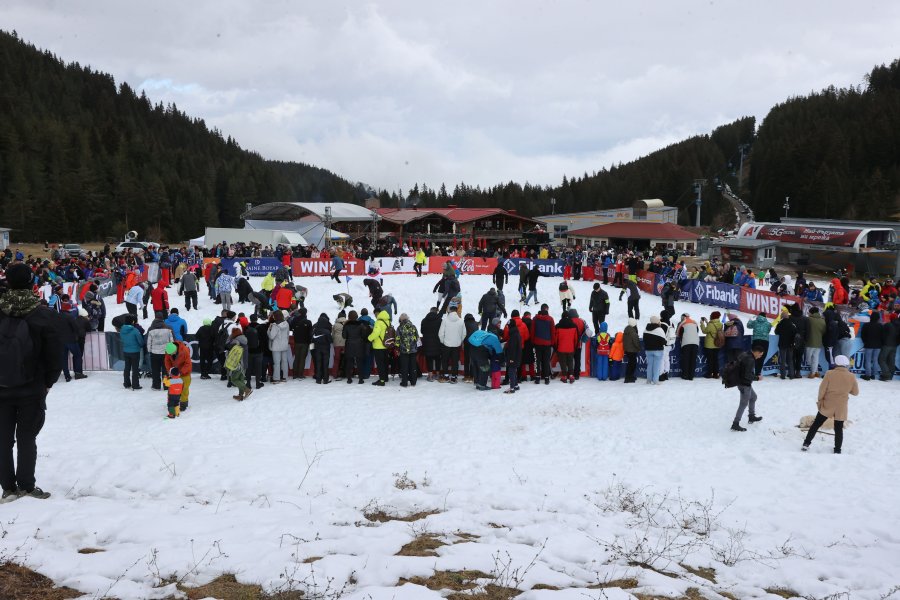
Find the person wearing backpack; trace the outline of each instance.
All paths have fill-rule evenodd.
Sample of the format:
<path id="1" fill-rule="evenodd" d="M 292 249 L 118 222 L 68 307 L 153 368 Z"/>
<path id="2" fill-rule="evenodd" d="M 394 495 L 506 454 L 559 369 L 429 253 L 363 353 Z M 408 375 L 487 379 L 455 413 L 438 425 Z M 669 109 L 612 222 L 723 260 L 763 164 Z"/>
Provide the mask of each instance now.
<path id="1" fill-rule="evenodd" d="M 236 400 L 242 401 L 251 395 L 253 391 L 247 381 L 245 376 L 248 366 L 247 338 L 243 335 L 243 331 L 238 325 L 233 326 L 226 346 L 228 350 L 225 366 L 229 376 L 229 382 L 238 390 L 238 394 L 232 397 Z"/>
<path id="2" fill-rule="evenodd" d="M 574 292 L 565 280 L 559 284 L 559 296 L 563 312 L 568 311 L 572 303 L 576 298 Z"/>
<path id="3" fill-rule="evenodd" d="M 400 387 L 416 386 L 418 372 L 417 359 L 419 343 L 419 333 L 415 326 L 409 319 L 408 314 L 404 313 L 399 316 L 399 325 L 397 329 L 397 348 L 399 352 L 399 371 L 401 380 Z"/>
<path id="4" fill-rule="evenodd" d="M 709 322 L 705 317 L 701 317 L 700 331 L 705 335 L 704 342 L 704 355 L 707 362 L 707 371 L 706 378 L 719 379 L 719 351 L 725 345 L 725 341 L 722 322 L 720 321 L 721 313 L 718 311 L 713 311 L 710 316 Z"/>
<path id="5" fill-rule="evenodd" d="M 176 341 L 166 344 L 165 351 L 164 364 L 165 372 L 170 373 L 174 368 L 178 371 L 181 382 L 181 390 L 179 396 L 179 414 L 185 412 L 188 408 L 192 369 L 191 348 L 185 343 L 180 341 Z M 170 387 L 169 394 L 173 393 Z"/>
<path id="6" fill-rule="evenodd" d="M 244 328 L 244 335 L 247 339 L 248 362 L 249 370 L 247 374 L 247 381 L 249 386 L 254 376 L 256 379 L 256 390 L 264 386 L 263 363 L 263 348 L 260 342 L 259 331 L 259 324 L 257 315 L 253 313 L 250 317 L 248 326 Z"/>
<path id="7" fill-rule="evenodd" d="M 604 381 L 608 380 L 609 376 L 609 360 L 611 352 L 612 340 L 608 332 L 608 324 L 605 322 L 601 322 L 598 335 L 596 337 L 595 354 L 593 367 L 593 371 L 597 380 Z"/>
<path id="8" fill-rule="evenodd" d="M 378 379 L 372 383 L 372 385 L 381 387 L 385 386 L 388 379 L 388 366 L 387 353 L 388 349 L 386 343 L 388 339 L 388 328 L 393 329 L 390 324 L 390 315 L 385 311 L 380 311 L 377 316 L 374 327 L 368 337 L 368 341 L 372 343 L 372 348 L 378 374 Z"/>
<path id="9" fill-rule="evenodd" d="M 757 396 L 751 385 L 756 380 L 755 361 L 765 354 L 765 348 L 758 344 L 754 344 L 749 352 L 745 352 L 739 355 L 736 360 L 728 363 L 723 374 L 723 382 L 726 387 L 737 387 L 740 394 L 739 406 L 731 427 L 731 431 L 746 432 L 745 428 L 741 427 L 740 422 L 745 411 L 749 406 L 749 423 L 753 424 L 762 420 L 761 416 L 756 415 L 755 407 Z"/>
<path id="10" fill-rule="evenodd" d="M 743 351 L 744 326 L 737 314 L 729 313 L 727 319 L 724 323 L 724 329 L 726 357 L 727 362 L 734 361 Z"/>
<path id="11" fill-rule="evenodd" d="M 61 374 L 63 349 L 57 332 L 61 324 L 59 315 L 47 307 L 41 305 L 39 298 L 32 291 L 33 271 L 24 263 L 13 263 L 6 269 L 6 279 L 9 290 L 0 295 L 0 410 L 0 445 L 4 454 L 0 461 L 0 484 L 2 488 L 2 501 L 7 502 L 25 496 L 46 500 L 50 495 L 34 485 L 37 454 L 36 439 L 45 422 L 46 396 Z M 13 447 L 18 451 L 14 462 Z"/>
<path id="12" fill-rule="evenodd" d="M 223 381 L 227 380 L 228 375 L 224 365 L 226 359 L 227 343 L 229 339 L 229 333 L 234 323 L 235 313 L 228 310 L 222 310 L 221 315 L 213 319 L 212 327 L 215 332 L 215 345 L 214 347 L 220 370 L 220 379 Z"/>
<path id="13" fill-rule="evenodd" d="M 313 348 L 312 355 L 312 360 L 314 371 L 314 376 L 316 384 L 326 384 L 330 383 L 329 370 L 329 363 L 332 353 L 332 325 L 326 313 L 321 313 L 312 331 Z"/>

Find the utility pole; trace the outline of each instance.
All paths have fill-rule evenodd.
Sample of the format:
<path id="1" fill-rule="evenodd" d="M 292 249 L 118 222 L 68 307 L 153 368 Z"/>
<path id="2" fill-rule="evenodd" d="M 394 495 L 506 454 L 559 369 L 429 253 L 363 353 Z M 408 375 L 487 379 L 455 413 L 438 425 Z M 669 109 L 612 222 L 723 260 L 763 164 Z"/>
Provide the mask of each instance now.
<path id="1" fill-rule="evenodd" d="M 325 249 L 329 249 L 332 244 L 331 234 L 332 218 L 332 212 L 330 206 L 325 206 Z"/>
<path id="2" fill-rule="evenodd" d="M 789 217 L 788 216 L 788 212 L 790 207 L 789 202 L 789 196 L 785 196 L 785 203 L 784 201 L 783 207 L 785 211 L 785 218 Z"/>
<path id="3" fill-rule="evenodd" d="M 555 206 L 556 202 L 555 198 L 551 197 L 550 199 L 551 209 L 551 215 L 555 215 Z"/>
<path id="4" fill-rule="evenodd" d="M 696 227 L 700 227 L 701 217 L 702 192 L 702 188 L 706 185 L 707 181 L 706 179 L 695 179 L 694 182 L 695 191 L 697 195 L 695 202 L 697 207 L 696 218 Z"/>

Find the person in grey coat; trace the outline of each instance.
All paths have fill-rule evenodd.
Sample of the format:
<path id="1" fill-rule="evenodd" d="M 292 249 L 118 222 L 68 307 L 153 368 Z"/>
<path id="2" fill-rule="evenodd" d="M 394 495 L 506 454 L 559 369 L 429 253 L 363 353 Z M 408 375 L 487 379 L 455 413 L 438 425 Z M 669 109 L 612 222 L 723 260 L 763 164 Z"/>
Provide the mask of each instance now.
<path id="1" fill-rule="evenodd" d="M 188 270 L 180 277 L 178 293 L 183 294 L 185 298 L 185 307 L 188 312 L 192 308 L 196 310 L 198 306 L 198 281 L 197 277 L 192 271 Z"/>
<path id="2" fill-rule="evenodd" d="M 273 359 L 273 368 L 272 383 L 277 384 L 286 381 L 290 366 L 290 349 L 289 340 L 290 328 L 284 316 L 282 311 L 274 311 L 270 317 L 270 325 L 267 333 L 269 340 L 269 347 L 272 353 Z"/>

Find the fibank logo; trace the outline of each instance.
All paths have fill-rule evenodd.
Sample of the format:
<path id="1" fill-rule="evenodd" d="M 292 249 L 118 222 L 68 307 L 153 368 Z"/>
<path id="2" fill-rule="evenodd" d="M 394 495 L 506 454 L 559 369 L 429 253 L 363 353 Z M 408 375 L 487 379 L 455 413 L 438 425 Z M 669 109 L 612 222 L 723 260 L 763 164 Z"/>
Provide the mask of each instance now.
<path id="1" fill-rule="evenodd" d="M 518 269 L 518 263 L 510 259 L 506 259 L 503 264 L 504 268 L 509 272 L 512 272 Z"/>
<path id="2" fill-rule="evenodd" d="M 702 302 L 705 296 L 704 286 L 705 285 L 701 284 L 694 287 L 694 295 L 697 302 Z"/>

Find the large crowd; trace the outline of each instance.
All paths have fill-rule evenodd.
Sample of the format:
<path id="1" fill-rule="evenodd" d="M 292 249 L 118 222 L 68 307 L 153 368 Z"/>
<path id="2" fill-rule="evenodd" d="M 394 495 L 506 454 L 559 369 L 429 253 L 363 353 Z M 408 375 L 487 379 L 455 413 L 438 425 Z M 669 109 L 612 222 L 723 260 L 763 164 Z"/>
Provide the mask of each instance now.
<path id="1" fill-rule="evenodd" d="M 759 421 L 751 383 L 760 379 L 771 333 L 778 335 L 779 377 L 798 378 L 803 360 L 811 367 L 810 379 L 819 377 L 819 355 L 824 351 L 826 380 L 846 366 L 853 331 L 836 310 L 847 303 L 860 311 L 866 378 L 892 379 L 900 333 L 900 306 L 893 280 L 866 279 L 854 290 L 847 275 L 836 274 L 827 293 L 802 275 L 780 276 L 772 269 L 758 272 L 712 260 L 695 267 L 664 251 L 647 256 L 622 249 L 510 248 L 501 257 L 558 258 L 566 262 L 564 276 L 558 286 L 561 317 L 555 321 L 547 303 L 537 300 L 541 269 L 521 263 L 514 280 L 517 308 L 508 307 L 505 292 L 511 277 L 501 260 L 492 274 L 493 286 L 468 313 L 464 309 L 457 258 L 477 249 L 390 246 L 319 249 L 218 244 L 212 248 L 152 248 L 145 253 L 113 250 L 38 258 L 7 250 L 0 255 L 0 361 L 5 365 L 0 380 L 0 419 L 5 447 L 12 448 L 14 432 L 19 446 L 19 472 L 12 473 L 11 462 L 2 464 L 3 495 L 45 497 L 33 481 L 34 440 L 43 422 L 44 396 L 60 375 L 67 381 L 86 378 L 81 361 L 86 337 L 90 331 L 105 331 L 108 314 L 96 287 L 101 275 L 114 280 L 127 310 L 111 319 L 124 357 L 123 386 L 140 391 L 148 378 L 151 390 L 167 390 L 166 416 L 175 419 L 188 408 L 194 364 L 188 339 L 192 334 L 198 347 L 200 379 L 211 379 L 216 372 L 242 402 L 260 387 L 307 379 L 307 357 L 315 384 L 325 385 L 335 380 L 384 387 L 397 378 L 401 387 L 415 386 L 421 381 L 457 384 L 460 378 L 481 391 L 506 387 L 505 394 L 514 394 L 524 382 L 549 385 L 552 380 L 572 385 L 586 370 L 594 379 L 635 383 L 639 353 L 646 356 L 646 384 L 657 385 L 668 380 L 669 356 L 678 341 L 682 379 L 693 379 L 701 352 L 707 361 L 706 378 L 718 378 L 740 390 L 741 403 L 731 428 L 742 432 L 741 417 L 748 408 L 751 423 Z M 293 282 L 290 259 L 298 254 L 332 261 L 332 278 L 340 282 L 345 260 L 352 257 L 411 256 L 419 276 L 429 256 L 446 256 L 442 275 L 433 290 L 440 298 L 418 324 L 398 309 L 397 299 L 385 292 L 377 263 L 370 263 L 364 281 L 370 306 L 357 307 L 348 293 L 334 294 L 335 314 L 309 315 L 305 305 L 309 290 Z M 721 281 L 749 287 L 768 286 L 775 292 L 824 303 L 804 314 L 798 305 L 786 306 L 774 321 L 762 313 L 744 323 L 737 314 L 714 312 L 696 321 L 689 313 L 674 316 L 682 282 L 692 279 Z M 203 258 L 239 255 L 270 252 L 283 266 L 263 277 L 256 289 L 239 260 L 234 271 Z M 642 295 L 635 276 L 645 269 L 662 276 L 661 306 L 640 329 Z M 183 298 L 185 311 L 200 310 L 199 295 L 203 287 L 217 313 L 192 333 L 169 297 L 170 291 Z M 580 315 L 569 279 L 582 279 L 592 269 L 595 282 L 587 306 L 589 321 Z M 611 303 L 625 300 L 629 319 L 622 331 L 611 332 L 606 321 Z M 158 279 L 154 284 L 138 276 L 150 261 L 158 264 Z M 62 283 L 83 283 L 78 298 L 62 293 Z M 233 310 L 233 294 L 253 308 L 246 313 Z M 620 288 L 618 298 L 612 298 L 600 282 Z M 150 310 L 155 317 L 145 329 L 139 322 Z M 751 335 L 751 352 L 745 352 L 744 334 Z"/>

